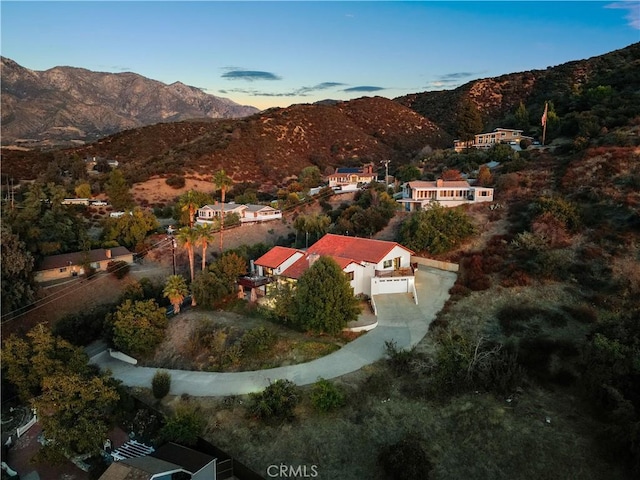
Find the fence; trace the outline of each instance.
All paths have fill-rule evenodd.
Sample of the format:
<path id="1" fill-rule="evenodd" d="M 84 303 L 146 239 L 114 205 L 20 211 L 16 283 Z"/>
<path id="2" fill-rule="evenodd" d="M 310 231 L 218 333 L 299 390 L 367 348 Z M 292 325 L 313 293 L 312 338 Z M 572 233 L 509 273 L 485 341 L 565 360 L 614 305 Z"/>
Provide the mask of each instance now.
<path id="1" fill-rule="evenodd" d="M 453 272 L 459 272 L 459 266 L 458 264 L 431 259 L 420 257 L 411 256 L 411 262 L 421 265 L 442 270 Z"/>
<path id="2" fill-rule="evenodd" d="M 37 416 L 33 415 L 31 419 L 24 425 L 16 429 L 16 433 L 18 438 L 22 436 L 27 431 L 37 422 Z"/>

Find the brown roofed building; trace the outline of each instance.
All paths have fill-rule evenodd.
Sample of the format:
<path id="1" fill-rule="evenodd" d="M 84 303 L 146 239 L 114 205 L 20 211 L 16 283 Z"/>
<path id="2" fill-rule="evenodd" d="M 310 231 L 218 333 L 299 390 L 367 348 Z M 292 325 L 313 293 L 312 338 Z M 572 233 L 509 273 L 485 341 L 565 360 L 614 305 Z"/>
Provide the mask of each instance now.
<path id="1" fill-rule="evenodd" d="M 129 264 L 133 263 L 133 253 L 129 251 L 126 247 L 117 247 L 106 249 L 96 249 L 85 252 L 77 252 L 55 255 L 44 257 L 36 269 L 35 278 L 35 282 L 44 282 L 54 280 L 58 280 L 78 276 L 84 274 L 84 265 L 89 265 L 97 271 L 105 271 L 109 262 L 116 261 L 123 261 Z"/>

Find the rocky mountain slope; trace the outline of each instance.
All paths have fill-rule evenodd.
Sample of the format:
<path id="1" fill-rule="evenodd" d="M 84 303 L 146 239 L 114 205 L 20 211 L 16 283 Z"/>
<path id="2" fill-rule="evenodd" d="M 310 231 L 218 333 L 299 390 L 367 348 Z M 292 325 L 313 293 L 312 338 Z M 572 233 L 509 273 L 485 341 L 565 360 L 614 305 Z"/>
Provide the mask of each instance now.
<path id="1" fill-rule="evenodd" d="M 2 143 L 6 145 L 18 139 L 30 139 L 54 144 L 71 140 L 80 141 L 92 140 L 124 130 L 161 122 L 169 122 L 201 117 L 216 118 L 239 118 L 256 113 L 259 109 L 249 106 L 242 106 L 228 99 L 206 94 L 199 89 L 176 82 L 169 85 L 132 73 L 104 73 L 69 67 L 57 67 L 44 71 L 35 71 L 24 68 L 8 58 L 1 57 L 2 103 Z"/>
<path id="2" fill-rule="evenodd" d="M 587 59 L 574 61 L 542 70 L 536 70 L 507 74 L 502 76 L 471 81 L 453 90 L 421 92 L 396 98 L 395 101 L 409 107 L 437 124 L 452 135 L 456 136 L 456 106 L 466 99 L 471 100 L 480 113 L 484 122 L 485 130 L 490 130 L 498 126 L 509 126 L 501 124 L 509 113 L 513 113 L 522 101 L 532 113 L 536 126 L 543 110 L 545 101 L 552 101 L 559 112 L 563 113 L 580 108 L 571 104 L 571 100 L 589 89 L 602 85 L 608 85 L 620 92 L 626 92 L 635 96 L 640 89 L 640 42 L 619 50 Z"/>
<path id="3" fill-rule="evenodd" d="M 3 173 L 19 178 L 34 178 L 56 158 L 76 156 L 81 158 L 92 157 L 103 157 L 117 160 L 128 178 L 134 182 L 143 181 L 154 175 L 175 173 L 210 174 L 223 167 L 238 182 L 256 183 L 266 190 L 275 185 L 280 185 L 289 177 L 298 175 L 303 168 L 316 164 L 323 172 L 337 166 L 391 160 L 396 165 L 409 162 L 426 146 L 445 147 L 451 142 L 451 137 L 430 121 L 410 109 L 388 99 L 374 96 L 331 105 L 296 105 L 281 109 L 276 108 L 243 119 L 199 120 L 165 123 L 125 131 L 96 141 L 88 145 L 56 151 L 40 152 L 3 151 Z"/>

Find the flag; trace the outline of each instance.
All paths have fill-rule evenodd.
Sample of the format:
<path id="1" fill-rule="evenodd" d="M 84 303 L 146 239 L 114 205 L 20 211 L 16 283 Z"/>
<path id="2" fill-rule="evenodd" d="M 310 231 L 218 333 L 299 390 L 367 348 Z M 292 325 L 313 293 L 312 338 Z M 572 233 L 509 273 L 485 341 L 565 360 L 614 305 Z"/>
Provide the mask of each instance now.
<path id="1" fill-rule="evenodd" d="M 547 119 L 548 105 L 545 101 L 545 107 L 544 112 L 541 119 L 541 123 L 543 127 L 546 126 Z"/>

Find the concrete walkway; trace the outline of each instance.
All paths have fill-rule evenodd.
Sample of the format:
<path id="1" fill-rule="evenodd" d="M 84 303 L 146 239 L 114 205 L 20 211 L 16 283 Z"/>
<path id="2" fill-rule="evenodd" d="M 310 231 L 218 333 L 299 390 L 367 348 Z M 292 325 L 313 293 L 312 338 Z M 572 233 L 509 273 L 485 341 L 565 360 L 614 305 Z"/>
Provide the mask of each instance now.
<path id="1" fill-rule="evenodd" d="M 219 396 L 240 395 L 263 390 L 271 382 L 280 379 L 287 379 L 299 385 L 314 384 L 320 376 L 329 380 L 358 370 L 385 357 L 385 341 L 395 341 L 398 348 L 408 348 L 414 346 L 426 335 L 429 325 L 449 297 L 448 291 L 455 282 L 456 274 L 425 267 L 421 267 L 416 274 L 416 287 L 418 294 L 418 305 L 415 304 L 410 294 L 377 295 L 375 299 L 378 310 L 378 326 L 364 335 L 349 343 L 334 353 L 307 363 L 265 370 L 233 373 L 203 372 L 176 370 L 169 370 L 171 377 L 171 394 L 178 395 L 185 393 L 194 396 Z M 125 385 L 150 388 L 152 379 L 157 369 L 136 366 L 111 358 L 106 351 L 91 358 L 91 362 L 96 364 L 102 369 L 109 369 L 114 377 L 122 381 Z"/>

